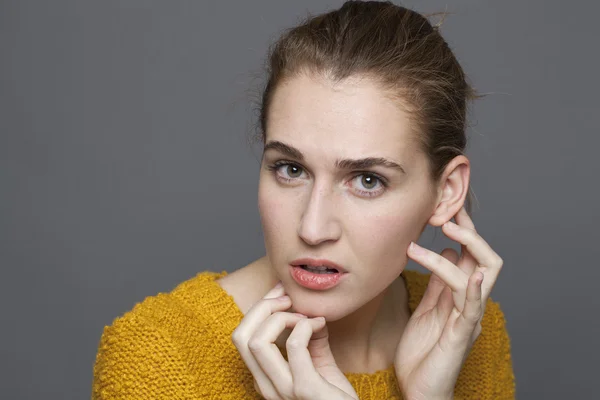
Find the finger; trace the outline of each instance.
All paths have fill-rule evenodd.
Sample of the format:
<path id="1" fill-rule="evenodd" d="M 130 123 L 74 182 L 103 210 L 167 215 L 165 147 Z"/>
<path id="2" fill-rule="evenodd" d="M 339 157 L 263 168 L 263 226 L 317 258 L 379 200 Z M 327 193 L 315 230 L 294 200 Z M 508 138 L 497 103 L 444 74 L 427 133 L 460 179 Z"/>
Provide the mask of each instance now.
<path id="1" fill-rule="evenodd" d="M 291 307 L 291 299 L 287 296 L 275 298 L 267 298 L 267 296 L 272 296 L 281 293 L 282 287 L 278 288 L 274 288 L 263 297 L 260 301 L 253 305 L 233 332 L 231 338 L 234 345 L 238 350 L 242 359 L 254 377 L 260 389 L 261 394 L 266 397 L 275 397 L 277 393 L 274 387 L 252 354 L 248 347 L 248 341 L 261 324 L 274 312 L 283 311 Z"/>
<path id="2" fill-rule="evenodd" d="M 477 262 L 471 253 L 467 250 L 465 245 L 461 244 L 461 258 L 464 259 L 463 264 L 459 264 L 459 268 L 463 269 L 469 276 L 473 273 L 477 265 Z M 462 207 L 459 211 L 454 217 L 457 225 L 476 231 L 474 223 L 464 207 Z"/>
<path id="3" fill-rule="evenodd" d="M 264 322 L 268 317 L 276 312 L 284 311 L 291 307 L 291 300 L 288 295 L 275 298 L 263 298 L 251 307 L 233 333 L 240 341 L 245 343 Z"/>
<path id="4" fill-rule="evenodd" d="M 433 273 L 430 277 L 426 290 L 415 312 L 416 313 L 420 313 L 429 310 L 438 304 L 440 296 L 446 285 L 440 277 Z M 455 264 L 459 257 L 456 251 L 450 248 L 446 248 L 441 252 L 441 256 L 445 258 L 449 261 Z"/>
<path id="5" fill-rule="evenodd" d="M 440 254 L 449 261 L 454 264 L 458 263 L 459 257 L 457 251 L 451 248 L 445 248 Z"/>
<path id="6" fill-rule="evenodd" d="M 449 236 L 452 239 L 466 246 L 467 249 L 473 256 L 479 265 L 483 267 L 493 267 L 497 266 L 500 257 L 498 255 L 490 246 L 475 230 L 460 226 L 450 221 L 449 221 L 442 225 L 445 234 Z"/>
<path id="7" fill-rule="evenodd" d="M 316 369 L 329 365 L 329 366 L 333 366 L 336 364 L 329 344 L 329 335 L 327 325 L 324 318 L 323 319 L 323 323 L 317 326 L 314 330 L 307 347 L 309 353 L 313 364 Z"/>
<path id="8" fill-rule="evenodd" d="M 315 398 L 317 393 L 323 398 L 328 385 L 318 385 L 324 381 L 316 369 L 313 358 L 315 357 L 323 359 L 324 351 L 329 351 L 328 337 L 325 331 L 325 336 L 321 335 L 311 340 L 316 331 L 322 330 L 326 326 L 325 319 L 321 317 L 303 320 L 298 322 L 287 340 L 286 344 L 289 366 L 294 382 L 294 394 L 301 398 Z M 310 353 L 309 346 L 314 351 L 319 355 Z M 313 343 L 315 339 L 318 343 Z M 325 340 L 326 344 L 324 344 L 323 339 Z"/>
<path id="9" fill-rule="evenodd" d="M 422 247 L 412 241 L 407 254 L 414 260 L 427 269 L 434 273 L 447 285 L 455 292 L 460 293 L 464 293 L 468 279 L 468 275 L 454 264 L 437 253 Z"/>
<path id="10" fill-rule="evenodd" d="M 461 256 L 456 265 L 468 275 L 470 276 L 478 265 L 477 260 L 473 256 L 468 250 L 464 244 L 460 243 L 461 252 Z M 441 226 L 443 231 L 450 239 L 454 237 L 446 233 L 447 227 L 449 224 Z M 469 227 L 465 229 L 470 229 Z"/>
<path id="11" fill-rule="evenodd" d="M 236 329 L 239 332 L 244 332 L 247 336 L 243 339 L 249 339 L 249 335 L 253 334 L 256 329 L 274 312 L 286 310 L 291 307 L 291 299 L 285 294 L 285 290 L 281 281 L 279 281 L 270 291 L 265 294 L 261 300 L 254 304 L 246 314 Z"/>
<path id="12" fill-rule="evenodd" d="M 457 224 L 473 230 L 475 230 L 475 226 L 471 218 L 464 207 L 463 206 L 455 216 L 454 218 L 455 218 Z"/>
<path id="13" fill-rule="evenodd" d="M 447 321 L 452 311 L 456 306 L 456 294 L 447 286 L 440 296 L 439 300 L 437 305 L 436 305 L 439 318 L 443 321 Z"/>
<path id="14" fill-rule="evenodd" d="M 468 283 L 467 293 L 462 313 L 453 307 L 449 318 L 450 324 L 446 325 L 437 346 L 435 347 L 435 351 L 440 352 L 439 356 L 449 360 L 453 358 L 463 361 L 454 365 L 462 365 L 467 356 L 469 351 L 473 344 L 476 331 L 481 332 L 480 323 L 483 314 L 481 306 L 481 286 L 477 284 L 477 279 L 483 276 L 479 270 L 470 276 Z M 452 374 L 452 370 L 447 373 Z"/>
<path id="15" fill-rule="evenodd" d="M 284 397 L 292 395 L 293 383 L 292 376 L 288 364 L 282 355 L 279 349 L 274 343 L 277 338 L 287 328 L 294 328 L 299 322 L 307 317 L 299 314 L 283 312 L 277 312 L 267 318 L 267 320 L 259 327 L 251 338 L 248 343 L 248 347 L 260 367 L 277 391 Z"/>
<path id="16" fill-rule="evenodd" d="M 483 309 L 481 283 L 484 279 L 484 276 L 481 271 L 476 271 L 470 276 L 468 285 L 466 297 L 463 309 L 455 324 L 455 330 L 457 337 L 464 338 L 465 343 L 469 344 L 472 340 L 473 332 L 479 323 L 483 315 Z"/>
<path id="17" fill-rule="evenodd" d="M 487 299 L 502 267 L 503 261 L 495 251 L 490 246 L 475 230 L 457 225 L 449 221 L 443 226 L 444 232 L 452 239 L 464 245 L 481 271 L 486 277 L 486 283 L 482 288 L 484 299 Z M 472 271 L 476 270 L 473 266 Z"/>
<path id="18" fill-rule="evenodd" d="M 466 246 L 461 244 L 461 264 L 456 264 L 470 276 L 474 270 L 477 265 L 476 261 L 470 253 L 466 250 Z M 464 205 L 454 217 L 457 225 L 476 231 L 475 226 L 472 220 L 468 214 Z"/>
<path id="19" fill-rule="evenodd" d="M 267 299 L 272 298 L 276 298 L 281 296 L 285 294 L 285 290 L 281 281 L 279 281 L 272 289 L 263 296 L 263 298 Z"/>

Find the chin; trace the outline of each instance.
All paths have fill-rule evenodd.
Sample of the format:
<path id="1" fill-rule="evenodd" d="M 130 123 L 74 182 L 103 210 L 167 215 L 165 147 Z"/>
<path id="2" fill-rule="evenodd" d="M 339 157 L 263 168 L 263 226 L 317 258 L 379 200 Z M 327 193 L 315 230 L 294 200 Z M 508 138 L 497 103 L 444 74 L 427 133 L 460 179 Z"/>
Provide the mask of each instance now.
<path id="1" fill-rule="evenodd" d="M 329 303 L 338 302 L 336 299 L 329 299 L 325 301 L 319 298 L 321 296 L 314 296 L 311 294 L 297 294 L 289 293 L 292 301 L 292 307 L 289 311 L 303 314 L 310 318 L 321 317 L 325 317 L 327 322 L 332 322 L 341 319 L 350 314 L 352 310 L 346 307 L 341 307 Z"/>

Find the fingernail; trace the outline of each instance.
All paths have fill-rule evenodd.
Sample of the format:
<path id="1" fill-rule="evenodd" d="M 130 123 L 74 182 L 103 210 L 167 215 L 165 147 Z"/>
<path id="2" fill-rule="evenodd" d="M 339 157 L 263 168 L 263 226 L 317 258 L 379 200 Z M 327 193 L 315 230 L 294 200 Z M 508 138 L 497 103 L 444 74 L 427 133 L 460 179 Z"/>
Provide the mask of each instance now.
<path id="1" fill-rule="evenodd" d="M 283 285 L 281 281 L 279 281 L 274 287 L 275 289 L 283 287 Z"/>
<path id="2" fill-rule="evenodd" d="M 302 318 L 307 318 L 307 316 L 300 313 L 294 313 L 294 315 L 295 315 Z"/>
<path id="3" fill-rule="evenodd" d="M 414 242 L 411 242 L 410 246 L 409 247 L 411 252 L 416 255 L 423 255 L 425 254 L 425 250 L 420 246 Z"/>
<path id="4" fill-rule="evenodd" d="M 286 295 L 282 295 L 284 296 L 277 297 L 277 300 L 282 301 L 286 301 L 290 299 L 290 297 Z"/>

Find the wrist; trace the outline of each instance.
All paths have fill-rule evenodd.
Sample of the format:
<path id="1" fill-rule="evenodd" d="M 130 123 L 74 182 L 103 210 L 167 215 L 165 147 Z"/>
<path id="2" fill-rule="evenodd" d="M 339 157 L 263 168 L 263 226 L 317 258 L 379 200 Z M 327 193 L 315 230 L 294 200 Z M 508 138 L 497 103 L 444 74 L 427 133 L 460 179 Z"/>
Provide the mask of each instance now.
<path id="1" fill-rule="evenodd" d="M 453 392 L 445 394 L 432 394 L 423 392 L 423 391 L 411 389 L 410 387 L 405 387 L 411 385 L 402 385 L 405 380 L 401 380 L 397 371 L 396 372 L 396 377 L 399 388 L 401 393 L 404 400 L 454 400 L 454 394 Z"/>
<path id="2" fill-rule="evenodd" d="M 423 393 L 416 394 L 412 393 L 406 393 L 405 391 L 401 390 L 402 398 L 405 400 L 454 400 L 454 396 L 453 394 L 447 395 L 430 395 Z"/>

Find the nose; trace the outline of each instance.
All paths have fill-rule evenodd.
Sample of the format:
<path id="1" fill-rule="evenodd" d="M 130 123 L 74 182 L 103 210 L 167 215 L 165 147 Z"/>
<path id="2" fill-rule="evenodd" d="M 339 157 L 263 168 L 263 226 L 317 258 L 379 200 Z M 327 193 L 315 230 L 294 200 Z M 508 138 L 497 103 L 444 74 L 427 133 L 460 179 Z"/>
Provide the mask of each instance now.
<path id="1" fill-rule="evenodd" d="M 341 234 L 341 227 L 335 214 L 336 206 L 333 199 L 334 193 L 323 186 L 319 187 L 315 184 L 299 224 L 298 230 L 298 234 L 302 239 L 306 243 L 313 246 L 325 242 L 338 240 Z"/>

